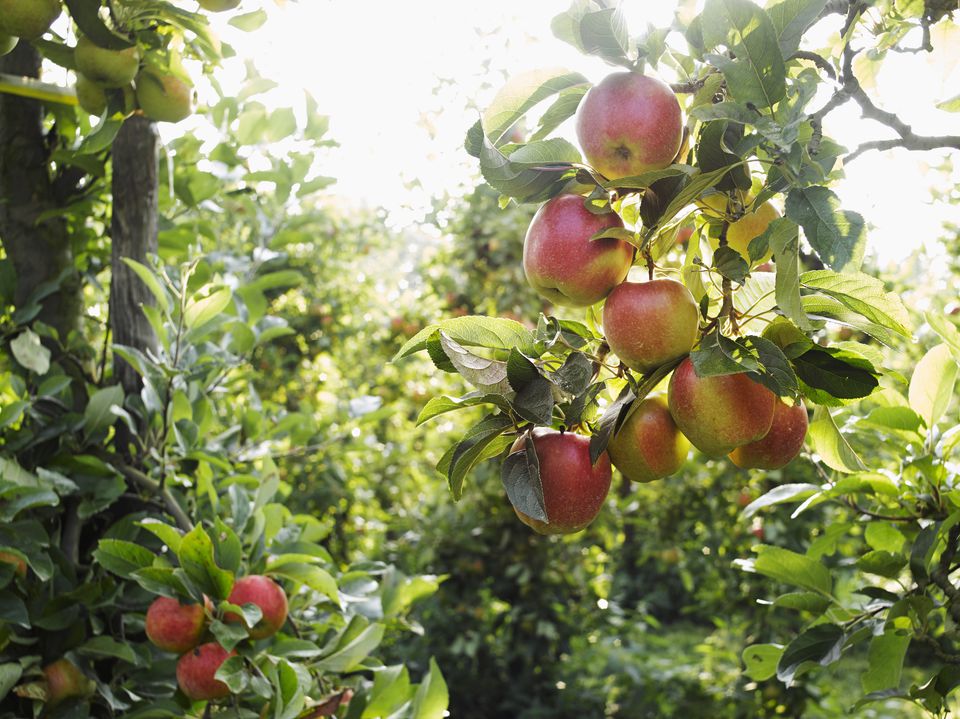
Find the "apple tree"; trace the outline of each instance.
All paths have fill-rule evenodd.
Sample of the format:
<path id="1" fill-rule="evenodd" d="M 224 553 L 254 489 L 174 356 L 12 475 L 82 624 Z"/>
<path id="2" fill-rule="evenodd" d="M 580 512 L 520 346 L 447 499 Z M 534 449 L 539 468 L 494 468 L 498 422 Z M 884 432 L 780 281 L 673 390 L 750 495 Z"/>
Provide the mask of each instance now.
<path id="1" fill-rule="evenodd" d="M 619 10 L 600 0 L 579 0 L 551 23 L 557 37 L 616 68 L 596 86 L 575 70 L 534 71 L 511 78 L 467 134 L 465 145 L 506 212 L 514 204 L 541 204 L 527 231 L 521 263 L 531 290 L 560 309 L 529 324 L 504 317 L 472 315 L 439 320 L 408 340 L 395 359 L 426 351 L 439 371 L 459 374 L 475 391 L 430 399 L 420 416 L 422 422 L 471 406 L 487 412 L 438 462 L 455 501 L 464 495 L 466 478 L 479 462 L 499 457 L 505 494 L 521 520 L 543 534 L 578 532 L 601 510 L 612 464 L 626 477 L 649 483 L 681 470 L 690 442 L 699 453 L 754 470 L 776 469 L 793 461 L 812 463 L 818 481 L 778 485 L 743 509 L 748 518 L 795 504 L 794 515 L 829 507 L 831 519 L 802 551 L 763 543 L 737 565 L 768 580 L 770 612 L 795 612 L 805 627 L 793 636 L 771 636 L 743 651 L 744 674 L 758 682 L 801 683 L 805 674 L 859 652 L 867 657 L 860 704 L 899 698 L 945 716 L 946 698 L 960 682 L 960 589 L 952 575 L 960 564 L 960 496 L 955 491 L 958 433 L 953 395 L 960 356 L 960 334 L 953 318 L 935 309 L 918 318 L 884 283 L 862 270 L 869 239 L 865 217 L 844 208 L 833 187 L 848 163 L 869 152 L 898 148 L 919 152 L 960 149 L 960 136 L 924 136 L 872 98 L 862 74 L 897 52 L 930 52 L 936 42 L 957 42 L 953 2 L 770 1 L 765 8 L 747 0 L 708 0 L 699 14 L 684 4 L 671 26 L 631 35 Z M 848 103 L 892 134 L 844 148 L 824 131 L 831 112 Z M 906 374 L 891 368 L 891 359 L 922 337 L 922 358 Z M 925 680 L 903 687 L 902 668 L 908 660 Z M 840 545 L 856 547 L 854 564 L 837 553 Z"/>
<path id="2" fill-rule="evenodd" d="M 0 322 L 3 350 L 0 375 L 0 717 L 219 716 L 230 717 L 443 716 L 447 687 L 434 661 L 416 683 L 405 665 L 386 665 L 375 656 L 389 630 L 408 627 L 411 604 L 437 589 L 438 577 L 408 576 L 382 561 L 345 564 L 328 551 L 331 523 L 298 510 L 277 448 L 312 440 L 312 426 L 296 413 L 271 408 L 265 417 L 251 390 L 251 360 L 294 330 L 273 310 L 283 291 L 301 281 L 298 272 L 283 268 L 283 242 L 268 247 L 291 203 L 303 202 L 333 182 L 319 171 L 329 124 L 309 95 L 300 108 L 269 108 L 257 97 L 274 85 L 251 69 L 236 95 L 219 89 L 219 67 L 234 53 L 210 29 L 207 12 L 236 10 L 237 0 L 202 0 L 196 12 L 163 1 L 3 0 L 0 7 Z M 193 85 L 211 85 L 209 149 L 189 132 L 162 147 L 156 122 L 182 122 L 195 108 Z M 263 8 L 230 15 L 236 29 L 254 31 L 267 19 Z M 48 62 L 75 72 L 76 88 L 49 83 Z"/>

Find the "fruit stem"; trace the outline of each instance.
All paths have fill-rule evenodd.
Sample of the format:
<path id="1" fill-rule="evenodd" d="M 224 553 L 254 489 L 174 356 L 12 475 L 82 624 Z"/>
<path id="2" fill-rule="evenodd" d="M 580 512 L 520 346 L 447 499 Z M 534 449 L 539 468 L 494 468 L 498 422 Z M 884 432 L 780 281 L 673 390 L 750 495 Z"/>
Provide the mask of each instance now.
<path id="1" fill-rule="evenodd" d="M 739 328 L 736 317 L 733 301 L 732 281 L 725 276 L 722 281 L 722 293 L 723 299 L 721 307 L 718 314 L 718 320 L 725 318 L 729 321 L 731 332 L 737 336 L 739 333 Z M 727 235 L 729 223 L 724 219 L 720 234 L 718 247 L 724 247 L 728 246 Z M 728 213 L 730 208 L 730 202 L 728 199 Z"/>

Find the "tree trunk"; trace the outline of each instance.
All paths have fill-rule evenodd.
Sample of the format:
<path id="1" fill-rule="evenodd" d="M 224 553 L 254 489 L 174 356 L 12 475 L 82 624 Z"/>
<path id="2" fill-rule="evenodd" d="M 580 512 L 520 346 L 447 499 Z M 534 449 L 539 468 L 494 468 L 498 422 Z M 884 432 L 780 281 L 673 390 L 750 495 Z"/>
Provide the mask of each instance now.
<path id="1" fill-rule="evenodd" d="M 62 277 L 58 290 L 43 299 L 37 319 L 55 328 L 64 342 L 68 333 L 78 328 L 82 307 L 80 275 L 75 268 L 66 222 L 61 218 L 48 218 L 38 223 L 40 215 L 61 206 L 51 176 L 48 142 L 43 130 L 44 108 L 38 101 L 0 93 L 0 229 L 0 240 L 14 268 L 16 279 L 14 305 L 23 308 L 39 285 Z M 39 78 L 41 58 L 30 43 L 21 42 L 11 54 L 0 59 L 0 73 Z"/>
<path id="2" fill-rule="evenodd" d="M 110 322 L 114 343 L 134 347 L 142 351 L 155 349 L 156 337 L 142 310 L 141 305 L 153 304 L 153 298 L 146 286 L 121 259 L 129 258 L 143 264 L 148 264 L 147 255 L 156 253 L 158 248 L 158 181 L 160 140 L 155 124 L 142 116 L 133 116 L 125 121 L 113 144 L 112 159 L 112 186 L 113 204 L 111 227 L 112 251 L 112 275 L 110 295 Z M 114 355 L 114 373 L 127 394 L 138 392 L 142 383 L 137 372 L 119 357 Z"/>

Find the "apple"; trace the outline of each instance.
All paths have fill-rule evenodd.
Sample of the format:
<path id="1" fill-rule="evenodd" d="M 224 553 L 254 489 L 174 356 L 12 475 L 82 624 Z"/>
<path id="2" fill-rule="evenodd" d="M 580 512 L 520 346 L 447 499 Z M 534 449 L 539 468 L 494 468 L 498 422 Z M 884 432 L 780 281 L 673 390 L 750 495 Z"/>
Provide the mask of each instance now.
<path id="1" fill-rule="evenodd" d="M 622 282 L 611 291 L 605 302 L 602 316 L 604 334 L 611 349 L 624 364 L 637 372 L 647 372 L 689 353 L 696 342 L 699 328 L 699 309 L 691 293 L 682 283 L 668 279 L 658 279 L 640 283 Z"/>
<path id="2" fill-rule="evenodd" d="M 694 230 L 690 225 L 679 229 L 676 238 L 676 243 L 682 246 L 686 246 L 693 234 Z"/>
<path id="3" fill-rule="evenodd" d="M 777 397 L 773 392 L 744 374 L 703 377 L 697 375 L 689 356 L 673 371 L 668 388 L 668 403 L 671 414 L 680 430 L 700 451 L 709 456 L 719 457 L 727 454 L 736 448 L 764 437 L 771 428 Z"/>
<path id="4" fill-rule="evenodd" d="M 165 651 L 182 654 L 194 648 L 199 644 L 206 628 L 206 614 L 203 606 L 199 604 L 183 604 L 175 598 L 159 597 L 149 607 L 146 616 L 145 628 L 147 636 L 154 645 Z"/>
<path id="5" fill-rule="evenodd" d="M 780 216 L 778 212 L 770 202 L 765 202 L 753 211 L 745 214 L 739 219 L 729 225 L 727 232 L 727 245 L 737 251 L 749 264 L 750 260 L 748 250 L 750 242 L 764 232 L 772 221 Z M 766 263 L 772 256 L 772 249 L 768 248 L 767 252 L 756 263 Z M 719 245 L 719 238 L 710 240 L 715 251 Z"/>
<path id="6" fill-rule="evenodd" d="M 622 220 L 614 213 L 595 214 L 584 208 L 584 198 L 578 195 L 562 194 L 550 200 L 540 207 L 532 220 L 525 237 L 523 251 L 523 267 L 528 282 L 540 295 L 554 304 L 575 307 L 589 306 L 601 300 L 617 285 L 625 279 L 633 262 L 633 247 L 630 243 L 614 238 L 603 238 L 591 241 L 592 236 L 607 228 L 623 228 Z"/>
<path id="7" fill-rule="evenodd" d="M 771 428 L 763 438 L 734 449 L 728 456 L 739 468 L 778 469 L 786 465 L 798 455 L 803 445 L 808 427 L 808 416 L 806 407 L 802 404 L 792 405 L 777 400 Z"/>
<path id="8" fill-rule="evenodd" d="M 151 70 L 143 70 L 136 78 L 136 95 L 139 105 L 147 117 L 155 121 L 178 122 L 186 118 L 192 113 L 193 97 L 193 87 L 179 78 L 169 74 L 160 74 Z"/>
<path id="9" fill-rule="evenodd" d="M 575 128 L 579 143 L 589 164 L 609 179 L 622 178 L 664 168 L 671 164 L 680 149 L 683 136 L 683 125 L 681 109 L 675 94 L 667 84 L 658 79 L 633 72 L 618 72 L 610 75 L 589 90 L 581 102 L 576 114 Z"/>
<path id="10" fill-rule="evenodd" d="M 236 655 L 235 651 L 228 651 L 215 642 L 209 642 L 198 646 L 181 656 L 177 663 L 176 670 L 177 681 L 182 692 L 193 701 L 213 700 L 223 698 L 231 694 L 228 686 L 220 680 L 215 679 L 216 672 L 227 659 Z"/>
<path id="11" fill-rule="evenodd" d="M 19 38 L 12 36 L 0 33 L 0 57 L 8 54 L 13 51 L 19 42 Z"/>
<path id="12" fill-rule="evenodd" d="M 8 563 L 14 566 L 14 572 L 22 578 L 25 578 L 27 573 L 27 564 L 24 558 L 12 552 L 4 551 L 0 551 L 0 562 Z"/>
<path id="13" fill-rule="evenodd" d="M 65 658 L 61 658 L 44 667 L 42 671 L 46 682 L 47 705 L 54 706 L 67 699 L 88 696 L 93 693 L 95 686 L 93 682 L 87 678 L 73 662 Z"/>
<path id="14" fill-rule="evenodd" d="M 609 441 L 607 450 L 612 464 L 628 479 L 639 482 L 649 482 L 661 479 L 678 471 L 686 459 L 690 446 L 689 441 L 681 434 L 669 412 L 665 399 L 661 396 L 650 396 L 641 401 L 637 407 L 632 408 L 628 417 L 617 433 Z"/>
<path id="15" fill-rule="evenodd" d="M 202 9 L 211 12 L 220 12 L 234 9 L 240 5 L 241 0 L 198 0 L 198 3 Z"/>
<path id="16" fill-rule="evenodd" d="M 80 37 L 74 51 L 74 58 L 78 71 L 88 79 L 104 88 L 119 88 L 130 84 L 137 76 L 140 60 L 140 50 L 136 45 L 123 50 L 112 50 L 99 47 L 86 37 Z"/>
<path id="17" fill-rule="evenodd" d="M 609 491 L 612 474 L 609 456 L 603 451 L 594 465 L 590 462 L 589 437 L 569 432 L 560 432 L 545 428 L 536 428 L 533 433 L 533 444 L 538 461 L 546 513 L 549 522 L 542 522 L 514 508 L 520 520 L 541 534 L 568 534 L 581 531 L 596 518 Z M 519 437 L 512 447 L 511 453 L 525 450 L 525 437 Z"/>
<path id="18" fill-rule="evenodd" d="M 90 80 L 81 74 L 78 74 L 75 89 L 79 105 L 86 112 L 91 115 L 99 117 L 105 112 L 107 105 L 107 99 L 103 88 Z"/>
<path id="19" fill-rule="evenodd" d="M 250 637 L 254 639 L 262 639 L 276 634 L 286 621 L 288 610 L 288 603 L 286 595 L 281 587 L 270 578 L 258 575 L 252 575 L 240 579 L 235 582 L 227 601 L 238 606 L 251 603 L 259 607 L 262 613 L 262 618 L 255 627 L 249 630 Z M 240 622 L 241 618 L 237 613 L 227 612 L 223 618 L 228 622 Z"/>
<path id="20" fill-rule="evenodd" d="M 0 0 L 0 32 L 6 35 L 29 39 L 35 39 L 44 34 L 61 13 L 61 0 Z"/>

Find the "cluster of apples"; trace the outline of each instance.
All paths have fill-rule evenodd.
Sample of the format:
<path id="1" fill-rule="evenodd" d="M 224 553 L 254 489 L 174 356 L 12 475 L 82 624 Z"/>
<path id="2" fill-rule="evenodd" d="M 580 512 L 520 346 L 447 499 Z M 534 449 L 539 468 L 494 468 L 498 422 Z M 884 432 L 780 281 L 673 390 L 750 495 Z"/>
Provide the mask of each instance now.
<path id="1" fill-rule="evenodd" d="M 663 278 L 640 282 L 626 281 L 634 259 L 634 246 L 616 237 L 590 238 L 609 228 L 624 227 L 617 213 L 596 214 L 586 208 L 583 196 L 565 193 L 546 202 L 534 216 L 524 240 L 523 265 L 528 282 L 539 294 L 557 306 L 586 307 L 605 300 L 602 315 L 603 332 L 611 351 L 630 369 L 641 374 L 681 359 L 670 379 L 666 396 L 649 396 L 634 407 L 595 464 L 591 462 L 588 437 L 540 428 L 531 434 L 539 465 L 548 524 L 516 511 L 522 521 L 541 533 L 571 533 L 585 528 L 600 511 L 611 483 L 611 463 L 632 481 L 647 482 L 664 478 L 680 470 L 691 444 L 710 457 L 728 456 L 740 468 L 778 469 L 792 460 L 802 448 L 808 421 L 804 405 L 788 405 L 767 388 L 744 374 L 699 377 L 689 356 L 700 337 L 700 316 L 695 298 L 681 282 Z M 576 113 L 576 134 L 589 164 L 609 179 L 618 179 L 668 167 L 679 154 L 683 137 L 682 111 L 673 90 L 664 82 L 631 71 L 612 74 L 588 91 Z M 729 224 L 727 242 L 749 262 L 747 247 L 778 214 L 768 203 Z M 709 197 L 702 208 L 718 217 L 735 201 L 720 193 Z M 518 439 L 511 451 L 522 451 L 524 441 Z"/>
<path id="2" fill-rule="evenodd" d="M 216 672 L 227 659 L 236 655 L 236 651 L 228 651 L 216 641 L 203 641 L 206 637 L 209 617 L 213 612 L 212 603 L 207 599 L 205 605 L 193 603 L 184 604 L 176 599 L 161 597 L 153 601 L 147 612 L 145 627 L 146 633 L 151 642 L 160 649 L 181 655 L 176 668 L 177 681 L 182 692 L 193 701 L 222 699 L 230 694 L 229 686 L 214 677 Z M 262 617 L 254 627 L 248 629 L 249 638 L 256 640 L 264 639 L 276 634 L 286 621 L 288 610 L 288 601 L 283 589 L 269 577 L 252 575 L 236 580 L 227 601 L 235 605 L 253 604 L 260 608 Z M 223 620 L 230 623 L 243 621 L 240 616 L 232 612 L 224 612 Z"/>

